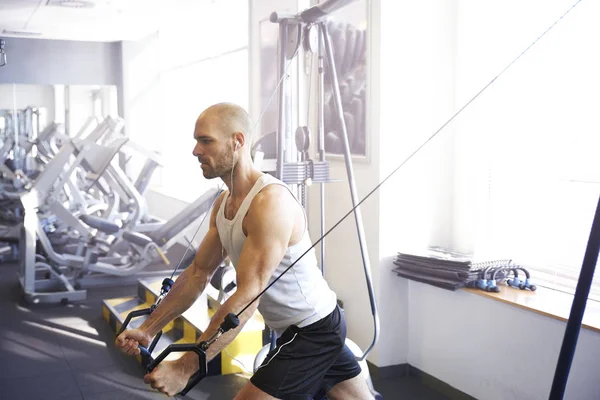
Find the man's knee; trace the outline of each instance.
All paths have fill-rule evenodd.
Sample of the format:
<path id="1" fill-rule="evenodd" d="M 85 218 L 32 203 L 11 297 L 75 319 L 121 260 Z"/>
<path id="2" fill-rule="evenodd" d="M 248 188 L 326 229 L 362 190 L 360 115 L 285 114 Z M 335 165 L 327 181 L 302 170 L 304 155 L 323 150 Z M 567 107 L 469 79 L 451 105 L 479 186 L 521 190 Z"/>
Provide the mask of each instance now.
<path id="1" fill-rule="evenodd" d="M 354 399 L 359 400 L 375 399 L 374 395 L 371 391 L 361 374 L 350 379 L 341 382 L 335 385 L 327 394 L 327 398 L 330 400 L 350 400 Z"/>

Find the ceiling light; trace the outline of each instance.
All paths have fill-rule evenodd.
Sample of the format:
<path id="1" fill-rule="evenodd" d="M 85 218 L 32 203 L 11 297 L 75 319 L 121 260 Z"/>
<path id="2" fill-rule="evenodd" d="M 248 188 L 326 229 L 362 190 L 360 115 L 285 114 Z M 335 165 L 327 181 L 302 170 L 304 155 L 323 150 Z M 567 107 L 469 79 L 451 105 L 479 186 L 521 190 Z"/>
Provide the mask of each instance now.
<path id="1" fill-rule="evenodd" d="M 5 34 L 9 35 L 28 36 L 40 36 L 43 34 L 39 32 L 35 32 L 21 31 L 11 30 L 3 29 L 2 33 Z"/>
<path id="2" fill-rule="evenodd" d="M 78 8 L 92 8 L 96 5 L 94 3 L 90 1 L 80 0 L 64 0 L 60 1 L 59 5 L 63 7 Z"/>

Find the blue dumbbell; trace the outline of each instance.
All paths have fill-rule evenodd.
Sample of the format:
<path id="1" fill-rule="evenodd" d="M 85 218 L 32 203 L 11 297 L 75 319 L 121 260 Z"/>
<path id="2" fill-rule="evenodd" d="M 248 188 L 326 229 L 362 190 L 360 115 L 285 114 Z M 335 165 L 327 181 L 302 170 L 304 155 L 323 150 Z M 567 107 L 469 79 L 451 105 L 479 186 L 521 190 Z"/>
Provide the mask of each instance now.
<path id="1" fill-rule="evenodd" d="M 485 291 L 488 283 L 486 279 L 478 279 L 476 283 L 476 287 L 481 289 Z"/>
<path id="2" fill-rule="evenodd" d="M 522 280 L 518 277 L 518 273 L 516 269 L 512 269 L 514 276 L 513 278 L 507 279 L 507 284 L 512 287 L 522 289 L 522 288 L 524 284 L 523 280 Z"/>
<path id="3" fill-rule="evenodd" d="M 535 291 L 537 289 L 536 285 L 532 284 L 531 283 L 529 278 L 527 278 L 524 283 L 524 285 L 523 283 L 524 289 L 528 289 L 532 291 Z"/>
<path id="4" fill-rule="evenodd" d="M 496 285 L 496 279 L 492 279 L 488 281 L 488 285 L 486 286 L 485 290 L 489 292 L 496 292 L 496 293 L 500 292 L 500 288 Z"/>

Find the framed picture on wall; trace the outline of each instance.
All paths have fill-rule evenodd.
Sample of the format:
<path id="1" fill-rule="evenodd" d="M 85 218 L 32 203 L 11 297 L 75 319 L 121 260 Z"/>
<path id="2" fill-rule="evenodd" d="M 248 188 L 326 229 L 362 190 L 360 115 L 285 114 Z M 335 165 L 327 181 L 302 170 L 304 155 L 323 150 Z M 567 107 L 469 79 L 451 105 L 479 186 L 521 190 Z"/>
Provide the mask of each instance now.
<path id="1" fill-rule="evenodd" d="M 368 82 L 367 32 L 368 10 L 368 0 L 363 0 L 348 5 L 332 14 L 327 23 L 327 29 L 331 40 L 335 69 L 337 75 L 342 102 L 343 113 L 347 132 L 349 147 L 353 160 L 369 162 L 369 138 L 367 134 L 367 104 Z M 324 111 L 325 148 L 328 158 L 343 157 L 344 153 L 342 127 L 335 107 L 332 80 L 327 64 L 324 76 L 325 86 Z"/>

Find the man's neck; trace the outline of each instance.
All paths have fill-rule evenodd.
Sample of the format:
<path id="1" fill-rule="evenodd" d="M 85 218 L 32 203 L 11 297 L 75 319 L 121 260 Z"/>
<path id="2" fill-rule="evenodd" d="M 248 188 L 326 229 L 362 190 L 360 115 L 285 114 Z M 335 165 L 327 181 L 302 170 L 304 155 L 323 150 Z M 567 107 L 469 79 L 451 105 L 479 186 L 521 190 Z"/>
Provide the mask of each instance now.
<path id="1" fill-rule="evenodd" d="M 252 162 L 248 162 L 242 159 L 236 164 L 233 174 L 233 180 L 231 180 L 231 174 L 227 174 L 228 176 L 222 178 L 228 188 L 231 196 L 232 200 L 236 200 L 245 198 L 259 178 L 263 173 L 256 168 L 254 166 Z"/>

